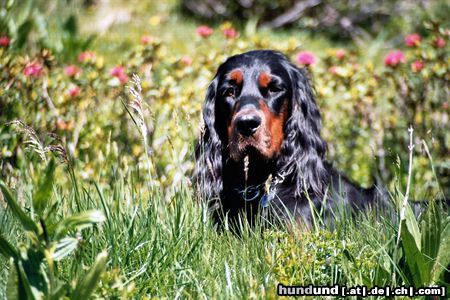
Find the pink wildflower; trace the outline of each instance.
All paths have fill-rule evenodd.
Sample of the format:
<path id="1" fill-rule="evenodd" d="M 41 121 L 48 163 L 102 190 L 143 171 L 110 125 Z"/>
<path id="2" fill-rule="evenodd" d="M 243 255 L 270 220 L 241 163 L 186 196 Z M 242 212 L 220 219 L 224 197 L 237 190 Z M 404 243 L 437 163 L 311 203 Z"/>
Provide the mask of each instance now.
<path id="1" fill-rule="evenodd" d="M 334 74 L 334 75 L 338 73 L 338 67 L 336 66 L 331 66 L 328 70 L 329 73 Z"/>
<path id="2" fill-rule="evenodd" d="M 408 47 L 414 47 L 419 46 L 421 41 L 421 37 L 419 34 L 415 33 L 411 34 L 410 34 L 405 37 L 405 45 Z"/>
<path id="3" fill-rule="evenodd" d="M 192 63 L 192 58 L 190 56 L 184 55 L 186 56 L 183 56 L 180 60 L 181 63 L 186 66 L 190 66 Z"/>
<path id="4" fill-rule="evenodd" d="M 442 37 L 437 37 L 434 41 L 434 45 L 438 48 L 444 48 L 446 44 L 446 42 L 444 38 Z"/>
<path id="5" fill-rule="evenodd" d="M 296 58 L 298 63 L 301 65 L 310 66 L 310 65 L 314 65 L 316 62 L 316 58 L 314 54 L 308 51 L 302 51 L 298 53 Z"/>
<path id="6" fill-rule="evenodd" d="M 238 33 L 234 28 L 227 28 L 223 30 L 223 32 L 224 36 L 228 39 L 233 39 L 237 37 Z"/>
<path id="7" fill-rule="evenodd" d="M 78 57 L 78 61 L 81 62 L 91 62 L 95 59 L 96 55 L 95 52 L 91 51 L 87 51 L 80 53 Z"/>
<path id="8" fill-rule="evenodd" d="M 140 42 L 142 45 L 146 45 L 151 44 L 154 40 L 155 39 L 151 36 L 147 35 L 143 35 L 142 37 L 141 35 Z"/>
<path id="9" fill-rule="evenodd" d="M 124 73 L 125 69 L 123 66 L 117 66 L 113 67 L 110 71 L 110 75 L 116 77 L 120 76 L 119 75 Z"/>
<path id="10" fill-rule="evenodd" d="M 114 66 L 110 71 L 110 75 L 119 79 L 120 83 L 124 84 L 125 83 L 128 81 L 128 77 L 125 72 L 125 68 L 122 66 Z"/>
<path id="11" fill-rule="evenodd" d="M 79 75 L 80 70 L 77 66 L 73 65 L 69 65 L 64 68 L 64 72 L 67 76 L 71 77 L 75 77 L 78 73 Z"/>
<path id="12" fill-rule="evenodd" d="M 0 39 L 0 46 L 3 47 L 7 48 L 9 46 L 10 42 L 10 41 L 9 37 L 5 36 L 1 36 Z"/>
<path id="13" fill-rule="evenodd" d="M 406 61 L 404 54 L 399 50 L 391 50 L 386 56 L 384 60 L 384 64 L 387 66 L 391 67 L 395 67 L 401 63 L 405 63 Z"/>
<path id="14" fill-rule="evenodd" d="M 411 68 L 413 72 L 419 72 L 425 67 L 425 63 L 424 62 L 420 60 L 418 60 L 414 61 L 411 65 Z"/>
<path id="15" fill-rule="evenodd" d="M 74 86 L 68 90 L 68 95 L 73 98 L 75 98 L 79 96 L 81 91 L 81 88 L 78 86 Z"/>
<path id="16" fill-rule="evenodd" d="M 347 55 L 347 52 L 346 51 L 342 49 L 337 49 L 339 50 L 336 50 L 335 54 L 336 58 L 337 58 L 341 60 Z"/>
<path id="17" fill-rule="evenodd" d="M 118 74 L 120 75 L 116 77 L 119 79 L 119 80 L 121 84 L 124 84 L 129 81 L 127 80 L 129 79 L 127 75 L 124 73 L 120 73 L 122 74 Z"/>
<path id="18" fill-rule="evenodd" d="M 203 38 L 207 38 L 211 35 L 213 34 L 214 30 L 208 26 L 206 25 L 202 25 L 198 27 L 197 26 L 196 32 L 199 36 Z"/>
<path id="19" fill-rule="evenodd" d="M 40 63 L 36 62 L 31 62 L 26 65 L 23 71 L 23 74 L 28 77 L 38 77 L 42 74 L 43 70 L 43 66 Z"/>

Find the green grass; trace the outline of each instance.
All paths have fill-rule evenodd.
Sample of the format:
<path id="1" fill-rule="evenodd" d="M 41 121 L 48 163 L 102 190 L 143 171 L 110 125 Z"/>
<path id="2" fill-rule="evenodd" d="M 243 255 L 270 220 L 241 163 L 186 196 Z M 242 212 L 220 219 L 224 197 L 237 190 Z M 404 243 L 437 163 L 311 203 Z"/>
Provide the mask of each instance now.
<path id="1" fill-rule="evenodd" d="M 362 214 L 353 219 L 346 215 L 339 216 L 332 229 L 322 225 L 319 217 L 313 230 L 305 230 L 293 224 L 288 227 L 263 229 L 258 225 L 251 229 L 244 221 L 238 235 L 228 230 L 217 230 L 211 222 L 206 206 L 196 200 L 191 187 L 179 187 L 169 200 L 153 186 L 149 186 L 146 193 L 139 194 L 133 184 L 141 176 L 135 171 L 123 172 L 113 163 L 107 167 L 118 170 L 114 179 L 109 186 L 95 181 L 85 182 L 74 176 L 66 164 L 57 165 L 56 177 L 66 177 L 70 183 L 64 187 L 43 184 L 53 180 L 48 170 L 44 176 L 43 164 L 30 163 L 21 170 L 23 175 L 36 173 L 40 183 L 34 184 L 25 181 L 20 184 L 21 201 L 26 211 L 47 227 L 48 235 L 37 248 L 31 234 L 24 235 L 12 211 L 8 209 L 0 211 L 2 236 L 13 245 L 23 249 L 50 249 L 52 230 L 58 222 L 72 215 L 95 209 L 100 211 L 105 217 L 104 222 L 91 228 L 75 227 L 67 231 L 66 237 L 76 238 L 79 242 L 75 250 L 55 265 L 55 276 L 68 284 L 69 289 L 74 289 L 75 283 L 83 279 L 98 255 L 103 251 L 107 251 L 107 269 L 100 277 L 93 296 L 109 298 L 116 297 L 141 299 L 145 297 L 241 299 L 276 298 L 276 287 L 278 283 L 297 285 L 317 284 L 322 285 L 343 284 L 347 286 L 419 285 L 408 266 L 411 261 L 403 241 L 400 247 L 396 246 L 397 230 L 393 216 Z M 423 239 L 435 232 L 429 225 L 441 228 L 430 244 L 422 240 L 422 252 L 429 245 L 436 249 L 449 247 L 448 232 L 450 217 L 444 212 L 432 210 L 433 223 L 423 216 L 421 224 L 413 223 L 415 218 L 407 215 L 404 232 L 410 234 L 408 226 L 416 226 Z M 4 298 L 6 293 L 6 279 L 10 271 L 6 260 L 1 260 L 0 298 Z M 49 192 L 38 210 L 36 199 L 41 190 Z M 432 281 L 429 274 L 433 274 L 430 269 L 427 282 L 443 283 L 441 274 Z M 431 265 L 437 260 L 434 252 Z"/>

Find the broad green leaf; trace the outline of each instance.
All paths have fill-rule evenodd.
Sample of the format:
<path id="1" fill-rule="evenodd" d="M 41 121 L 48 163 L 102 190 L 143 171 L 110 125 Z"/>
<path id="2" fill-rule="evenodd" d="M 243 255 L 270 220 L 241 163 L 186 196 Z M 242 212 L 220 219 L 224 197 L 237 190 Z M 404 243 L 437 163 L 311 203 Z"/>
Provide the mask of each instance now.
<path id="1" fill-rule="evenodd" d="M 16 258 L 17 256 L 17 252 L 11 244 L 5 239 L 1 236 L 0 237 L 0 254 L 1 254 L 7 258 L 11 258 L 9 257 Z"/>
<path id="2" fill-rule="evenodd" d="M 0 188 L 9 207 L 13 213 L 14 215 L 22 225 L 23 226 L 25 230 L 34 232 L 37 234 L 39 234 L 37 225 L 36 224 L 22 209 L 18 204 L 16 200 L 13 196 L 12 194 L 5 184 L 1 181 L 0 182 Z"/>
<path id="3" fill-rule="evenodd" d="M 74 35 L 75 37 L 78 32 L 78 26 L 77 17 L 74 15 L 70 15 L 64 23 L 62 27 L 69 35 L 73 37 Z"/>
<path id="4" fill-rule="evenodd" d="M 418 250 L 421 251 L 421 233 L 419 228 L 418 223 L 409 203 L 408 203 L 406 207 L 405 214 L 405 223 L 408 230 L 410 234 L 413 238 L 415 243 Z"/>
<path id="5" fill-rule="evenodd" d="M 46 262 L 43 253 L 39 250 L 31 248 L 27 249 L 21 249 L 20 258 L 18 262 L 19 269 L 21 276 L 21 278 L 25 285 L 29 287 L 29 289 L 33 295 L 37 299 L 42 299 L 48 295 L 50 289 L 49 285 L 50 285 L 47 273 Z"/>
<path id="6" fill-rule="evenodd" d="M 25 270 L 21 260 L 20 259 L 17 265 L 19 277 L 19 287 L 23 289 L 27 296 L 27 299 L 43 299 L 43 294 L 37 289 L 33 287 L 32 286 L 29 281 Z"/>
<path id="7" fill-rule="evenodd" d="M 405 221 L 403 221 L 401 227 L 402 247 L 404 251 L 405 258 L 411 274 L 413 282 L 416 286 L 421 286 L 427 283 L 429 278 L 429 273 L 424 272 L 426 268 L 426 263 L 422 254 L 418 248 L 413 236 L 408 229 Z"/>
<path id="8" fill-rule="evenodd" d="M 23 299 L 36 299 L 33 293 L 20 259 L 16 260 L 10 259 L 10 264 L 9 275 L 6 288 L 7 300 Z"/>
<path id="9" fill-rule="evenodd" d="M 424 256 L 427 263 L 427 272 L 431 272 L 433 266 L 439 249 L 441 236 L 441 213 L 434 203 L 432 202 L 425 213 L 421 224 L 422 238 L 422 251 L 421 251 Z"/>
<path id="10" fill-rule="evenodd" d="M 18 27 L 16 39 L 14 41 L 14 47 L 20 49 L 24 46 L 28 39 L 28 37 L 33 27 L 33 20 L 27 20 L 22 24 Z"/>
<path id="11" fill-rule="evenodd" d="M 103 213 L 97 210 L 92 210 L 90 211 L 82 212 L 82 213 L 69 217 L 58 223 L 55 235 L 56 239 L 60 238 L 65 235 L 68 231 L 76 229 L 79 230 L 92 226 L 93 224 L 100 223 L 104 222 L 105 220 Z"/>
<path id="12" fill-rule="evenodd" d="M 102 252 L 97 256 L 96 261 L 92 267 L 86 275 L 81 278 L 77 285 L 71 298 L 77 300 L 84 300 L 89 298 L 89 297 L 95 289 L 100 279 L 101 274 L 103 273 L 106 268 L 107 258 L 107 252 Z"/>
<path id="13" fill-rule="evenodd" d="M 56 165 L 54 160 L 52 159 L 49 163 L 46 169 L 45 174 L 42 181 L 39 186 L 33 198 L 33 206 L 37 214 L 41 215 L 41 214 L 46 207 L 52 194 L 52 190 L 54 179 L 54 173 Z"/>
<path id="14" fill-rule="evenodd" d="M 22 5 L 15 7 L 20 10 L 19 11 L 16 16 L 15 19 L 18 25 L 22 25 L 29 17 L 33 7 L 33 0 L 25 0 L 20 4 Z"/>
<path id="15" fill-rule="evenodd" d="M 71 253 L 77 248 L 78 244 L 78 239 L 70 237 L 66 237 L 59 241 L 54 252 L 53 253 L 53 260 L 58 261 L 62 259 Z"/>
<path id="16" fill-rule="evenodd" d="M 442 231 L 439 249 L 436 258 L 432 273 L 432 281 L 435 282 L 438 280 L 442 273 L 450 264 L 450 217 L 448 217 L 444 228 Z"/>

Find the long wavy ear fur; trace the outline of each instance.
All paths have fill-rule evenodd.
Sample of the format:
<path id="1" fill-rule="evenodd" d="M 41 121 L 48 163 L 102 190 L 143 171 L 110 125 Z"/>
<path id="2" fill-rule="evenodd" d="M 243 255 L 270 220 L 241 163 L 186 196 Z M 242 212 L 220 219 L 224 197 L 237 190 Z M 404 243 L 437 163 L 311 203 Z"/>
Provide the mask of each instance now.
<path id="1" fill-rule="evenodd" d="M 222 144 L 215 126 L 215 108 L 216 92 L 218 79 L 216 77 L 211 83 L 208 88 L 202 114 L 203 116 L 204 127 L 202 130 L 196 149 L 196 168 L 195 179 L 197 186 L 197 191 L 203 200 L 211 200 L 215 198 L 218 198 L 223 187 L 221 178 L 222 174 Z"/>
<path id="2" fill-rule="evenodd" d="M 291 64 L 287 68 L 290 74 L 293 92 L 291 104 L 291 115 L 286 124 L 285 131 L 286 135 L 282 147 L 278 167 L 288 184 L 292 184 L 295 188 L 295 195 L 300 196 L 306 192 L 310 195 L 312 193 L 319 196 L 323 194 L 324 186 L 327 182 L 327 172 L 323 162 L 326 151 L 326 143 L 322 138 L 320 134 L 321 124 L 321 116 L 315 101 L 312 88 L 309 83 L 307 72 Z"/>

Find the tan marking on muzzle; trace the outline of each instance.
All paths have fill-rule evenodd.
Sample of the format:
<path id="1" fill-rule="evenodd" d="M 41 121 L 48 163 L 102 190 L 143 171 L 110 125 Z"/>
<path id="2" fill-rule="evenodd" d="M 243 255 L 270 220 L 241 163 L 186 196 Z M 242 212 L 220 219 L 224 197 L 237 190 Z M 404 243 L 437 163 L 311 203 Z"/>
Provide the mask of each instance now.
<path id="1" fill-rule="evenodd" d="M 261 110 L 265 116 L 264 119 L 266 123 L 265 125 L 270 135 L 271 141 L 270 146 L 268 150 L 266 155 L 271 158 L 280 153 L 283 140 L 284 140 L 284 126 L 287 119 L 287 109 L 288 107 L 287 102 L 284 103 L 279 114 L 271 112 L 265 101 L 261 100 L 259 102 Z"/>

